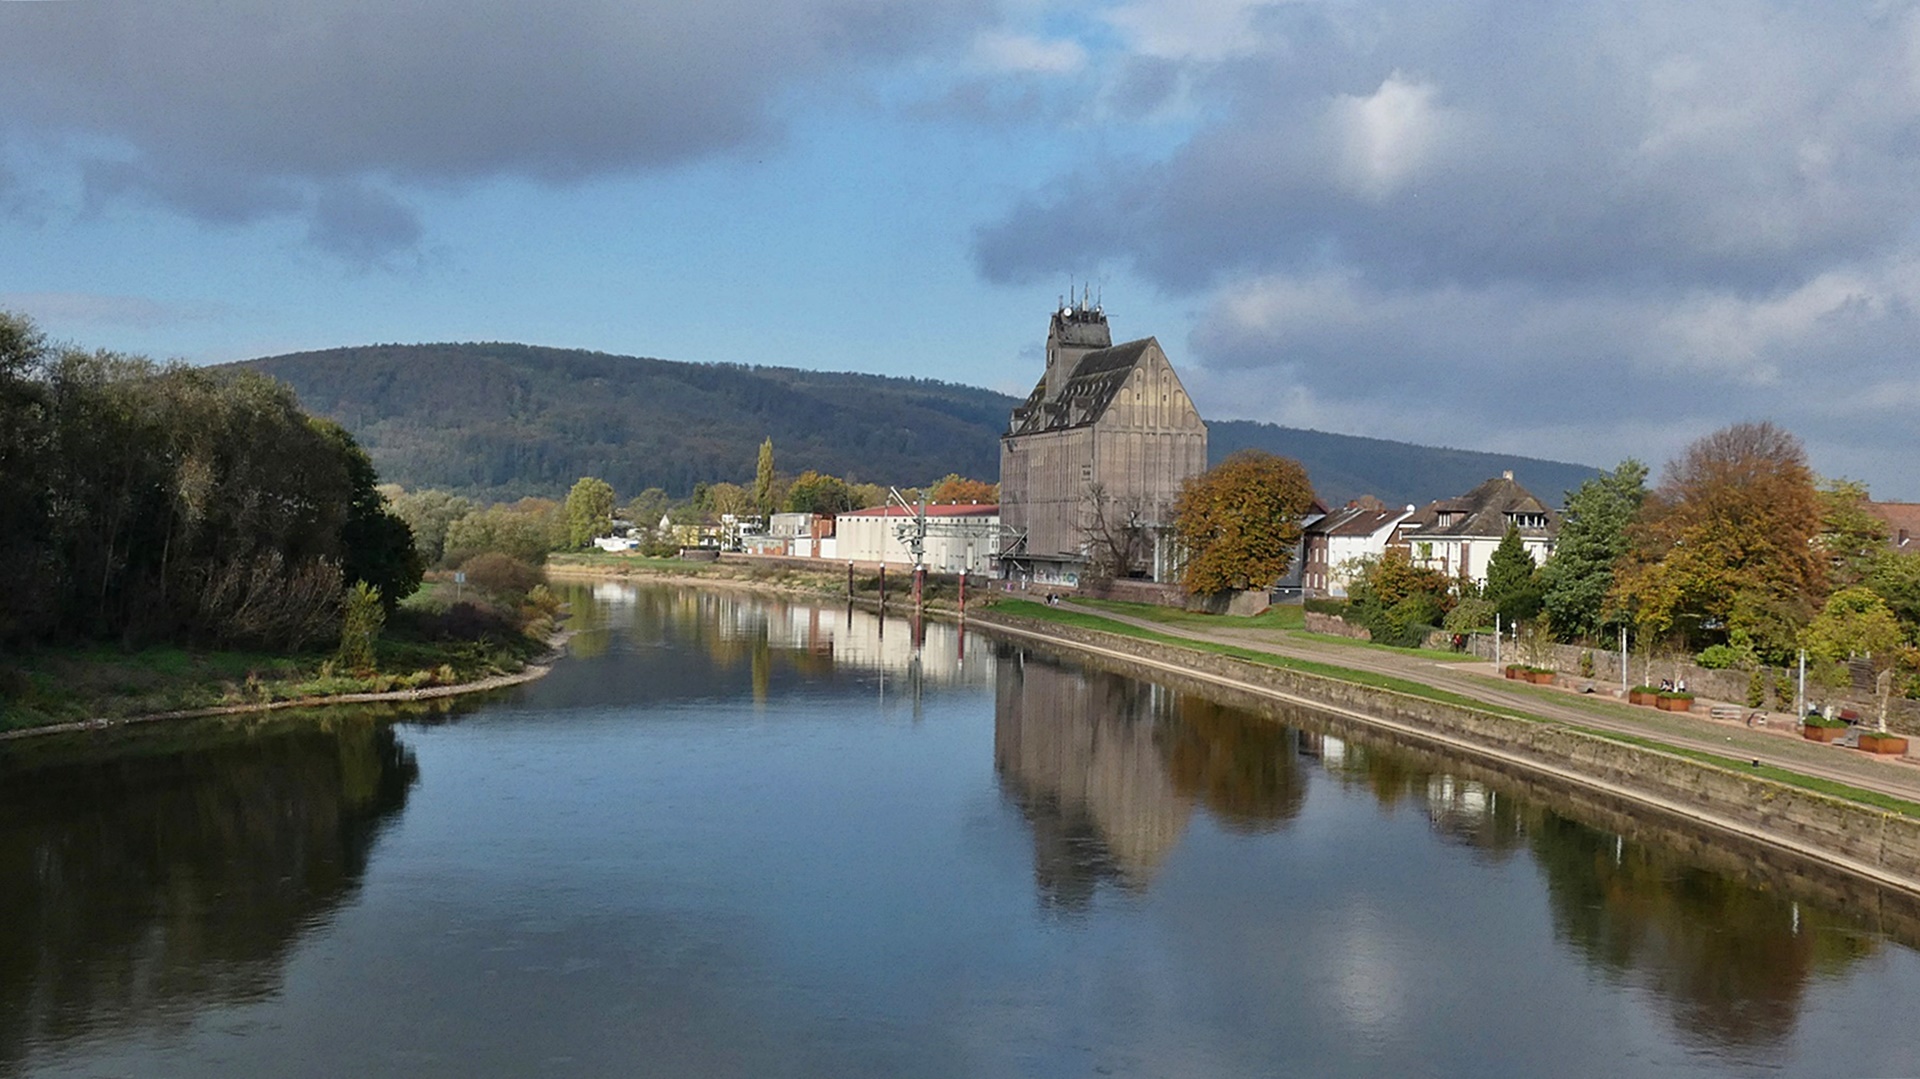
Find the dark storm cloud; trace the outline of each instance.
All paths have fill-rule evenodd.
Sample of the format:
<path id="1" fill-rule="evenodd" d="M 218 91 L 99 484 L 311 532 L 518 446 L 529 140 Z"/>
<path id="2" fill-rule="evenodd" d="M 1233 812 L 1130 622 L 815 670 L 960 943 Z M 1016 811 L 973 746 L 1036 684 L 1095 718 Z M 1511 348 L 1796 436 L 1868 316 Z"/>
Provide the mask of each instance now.
<path id="1" fill-rule="evenodd" d="M 428 184 L 507 175 L 555 182 L 685 161 L 768 136 L 771 99 L 797 79 L 827 75 L 841 65 L 882 61 L 940 43 L 978 14 L 975 0 L 900 5 L 880 0 L 706 0 L 668 4 L 589 0 L 519 3 L 500 0 L 315 0 L 305 3 L 108 0 L 104 2 L 0 5 L 0 131 L 12 138 L 99 152 L 90 178 L 111 194 L 138 188 L 191 214 L 215 220 L 245 220 L 282 209 L 292 195 L 278 185 L 374 176 Z"/>
<path id="2" fill-rule="evenodd" d="M 1120 264 L 1174 294 L 1203 297 L 1207 310 L 1193 332 L 1197 391 L 1218 413 L 1612 463 L 1629 451 L 1657 459 L 1681 440 L 1731 420 L 1771 414 L 1798 428 L 1835 469 L 1892 479 L 1890 446 L 1912 453 L 1920 379 L 1906 355 L 1920 301 L 1920 18 L 1911 4 L 1711 3 L 1428 4 L 1409 2 L 1249 4 L 1248 35 L 1231 50 L 1174 57 L 1196 102 L 1196 132 L 1171 154 L 1148 161 L 1092 160 L 978 231 L 974 256 L 991 281 L 1051 280 L 1065 270 Z"/>

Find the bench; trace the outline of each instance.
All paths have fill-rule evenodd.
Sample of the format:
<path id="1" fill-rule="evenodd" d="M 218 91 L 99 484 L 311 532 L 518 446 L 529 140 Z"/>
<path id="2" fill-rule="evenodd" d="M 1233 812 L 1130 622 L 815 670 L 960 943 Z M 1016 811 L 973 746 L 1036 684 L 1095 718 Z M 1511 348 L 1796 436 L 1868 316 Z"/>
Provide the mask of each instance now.
<path id="1" fill-rule="evenodd" d="M 1744 720 L 1748 727 L 1767 726 L 1768 718 L 1766 712 L 1729 705 L 1717 705 L 1710 709 L 1711 718 L 1718 720 Z"/>

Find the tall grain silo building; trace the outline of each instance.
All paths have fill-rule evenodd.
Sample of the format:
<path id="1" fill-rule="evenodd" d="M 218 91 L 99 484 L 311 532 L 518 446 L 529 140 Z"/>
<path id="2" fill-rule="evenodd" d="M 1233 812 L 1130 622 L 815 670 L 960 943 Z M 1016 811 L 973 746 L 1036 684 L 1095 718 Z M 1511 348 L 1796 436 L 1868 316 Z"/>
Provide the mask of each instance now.
<path id="1" fill-rule="evenodd" d="M 1138 559 L 1109 573 L 1170 581 L 1178 571 L 1172 539 L 1173 507 L 1183 481 L 1206 471 L 1208 430 L 1155 337 L 1113 345 L 1105 312 L 1084 297 L 1063 305 L 1051 314 L 1044 375 L 1025 402 L 1013 410 L 1008 431 L 1001 437 L 1000 504 L 1004 535 L 1001 562 L 1003 575 L 1042 583 L 1079 584 L 1099 550 L 1112 549 L 1106 538 L 1126 529 L 1138 538 Z"/>

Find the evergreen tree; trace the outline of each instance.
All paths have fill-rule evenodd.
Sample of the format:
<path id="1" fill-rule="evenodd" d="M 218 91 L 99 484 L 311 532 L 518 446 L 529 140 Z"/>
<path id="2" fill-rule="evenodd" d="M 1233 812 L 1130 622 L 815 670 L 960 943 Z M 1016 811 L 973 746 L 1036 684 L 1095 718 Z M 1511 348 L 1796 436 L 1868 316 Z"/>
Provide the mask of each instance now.
<path id="1" fill-rule="evenodd" d="M 1606 599 L 1613 586 L 1614 564 L 1629 550 L 1628 529 L 1646 496 L 1647 466 L 1630 457 L 1610 472 L 1589 480 L 1569 495 L 1554 554 L 1540 570 L 1543 605 L 1556 634 L 1566 640 L 1597 638 L 1610 625 L 1605 613 Z"/>
<path id="2" fill-rule="evenodd" d="M 1542 605 L 1542 594 L 1536 565 L 1531 554 L 1527 552 L 1517 527 L 1510 526 L 1488 563 L 1485 597 L 1509 623 L 1530 619 L 1539 613 Z"/>

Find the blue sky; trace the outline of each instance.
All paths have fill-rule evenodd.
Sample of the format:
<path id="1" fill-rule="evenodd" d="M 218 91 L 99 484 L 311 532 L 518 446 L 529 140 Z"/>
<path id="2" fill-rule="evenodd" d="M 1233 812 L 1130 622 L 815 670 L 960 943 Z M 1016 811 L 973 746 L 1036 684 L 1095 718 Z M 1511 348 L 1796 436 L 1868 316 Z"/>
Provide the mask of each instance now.
<path id="1" fill-rule="evenodd" d="M 1208 415 L 1609 464 L 1631 454 L 1659 465 L 1691 439 L 1737 419 L 1774 419 L 1803 437 L 1819 472 L 1867 480 L 1880 498 L 1917 499 L 1920 326 L 1920 11 L 1908 3 L 1431 3 L 1342 0 L 1055 3 L 1044 0 L 788 0 L 784 3 L 451 0 L 180 3 L 169 0 L 0 0 L 0 274 L 0 301 L 66 341 L 203 362 L 375 341 L 508 340 L 646 355 L 928 376 L 1020 392 L 1036 379 L 1045 314 L 1071 280 L 1094 282 L 1121 337 L 1158 335 Z"/>

